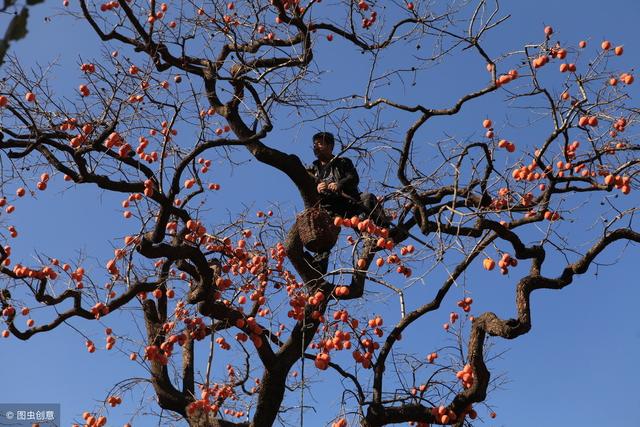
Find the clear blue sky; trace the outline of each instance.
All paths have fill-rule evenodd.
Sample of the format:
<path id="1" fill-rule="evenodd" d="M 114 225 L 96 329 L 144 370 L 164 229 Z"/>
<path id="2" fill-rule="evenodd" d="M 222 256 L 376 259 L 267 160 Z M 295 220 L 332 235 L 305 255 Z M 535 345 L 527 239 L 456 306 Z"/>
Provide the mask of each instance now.
<path id="1" fill-rule="evenodd" d="M 512 427 L 633 425 L 638 419 L 632 408 L 640 408 L 640 398 L 635 391 L 640 375 L 636 365 L 640 357 L 640 324 L 635 317 L 640 296 L 635 269 L 639 254 L 637 247 L 628 247 L 619 260 L 624 245 L 617 244 L 598 260 L 613 264 L 587 272 L 562 292 L 541 291 L 532 296 L 532 332 L 514 341 L 493 340 L 492 354 L 504 353 L 490 364 L 493 374 L 504 374 L 507 383 L 490 394 L 486 402 L 499 416 L 489 421 L 486 408 L 479 410 L 487 425 Z M 62 404 L 63 426 L 78 420 L 82 411 L 93 409 L 96 402 L 104 399 L 113 384 L 130 377 L 147 377 L 144 369 L 117 352 L 86 353 L 83 337 L 66 325 L 25 342 L 0 339 L 0 402 L 54 402 Z M 15 223 L 22 236 L 13 242 L 14 262 L 28 263 L 36 253 L 76 262 L 80 250 L 90 257 L 83 264 L 99 283 L 105 279 L 102 266 L 112 255 L 112 242 L 135 230 L 135 224 L 122 221 L 120 202 L 122 198 L 90 186 L 69 187 L 57 176 L 47 192 L 18 201 Z M 491 55 L 520 48 L 524 43 L 540 41 L 544 25 L 552 25 L 563 44 L 575 46 L 582 38 L 597 46 L 604 38 L 625 46 L 625 55 L 619 60 L 629 69 L 640 64 L 637 23 L 640 18 L 640 3 L 625 0 L 606 5 L 596 1 L 504 1 L 501 10 L 513 16 L 488 38 L 487 45 Z M 57 14 L 61 2 L 48 1 L 33 8 L 27 38 L 12 45 L 11 51 L 27 64 L 45 64 L 55 59 L 60 64 L 50 70 L 56 92 L 61 96 L 73 92 L 78 84 L 77 62 L 98 56 L 100 43 L 96 35 L 83 23 Z M 301 206 L 292 185 L 281 175 L 252 161 L 231 170 L 214 157 L 214 179 L 222 184 L 222 190 L 209 198 L 216 219 L 242 211 L 244 206 L 253 206 L 251 212 L 281 204 L 290 217 Z M 538 123 L 530 131 L 523 127 L 523 112 L 505 107 L 503 91 L 467 106 L 456 120 L 438 122 L 420 137 L 429 143 L 444 137 L 444 133 L 463 139 L 479 135 L 479 122 L 488 115 L 497 123 L 516 123 L 506 131 L 522 145 L 535 145 L 544 128 Z M 446 63 L 425 73 L 417 88 L 393 94 L 407 100 L 419 100 L 431 106 L 447 106 L 468 88 L 480 88 L 487 78 L 480 62 L 464 57 L 448 59 Z M 474 298 L 474 314 L 490 310 L 503 317 L 514 316 L 513 291 L 517 273 L 506 278 L 484 272 L 477 264 L 468 273 L 463 282 Z M 316 57 L 320 68 L 329 70 L 322 87 L 324 94 L 343 93 L 358 85 L 361 57 L 336 40 L 331 51 L 321 51 Z M 455 288 L 440 312 L 421 325 L 419 331 L 406 333 L 404 350 L 423 355 L 447 343 L 441 328 L 463 291 Z M 281 117 L 266 142 L 310 161 L 309 137 L 323 126 L 317 123 L 298 126 L 295 117 Z M 101 350 L 104 344 L 103 326 L 112 326 L 117 333 L 130 333 L 134 340 L 141 341 L 131 318 L 140 312 L 126 310 L 101 322 L 73 320 L 71 324 L 92 338 Z M 307 399 L 317 399 L 318 415 L 307 414 L 305 426 L 323 426 L 338 412 L 331 404 L 335 399 L 336 381 L 321 376 Z M 581 244 L 594 217 L 572 213 L 566 227 L 559 230 Z M 412 289 L 411 298 L 430 299 L 443 274 L 438 273 L 426 278 L 426 284 Z M 137 406 L 127 403 L 109 412 L 109 425 L 123 425 Z M 397 301 L 390 299 L 372 309 L 390 317 L 397 316 Z M 158 410 L 149 387 L 142 414 Z M 256 187 L 255 198 L 242 198 L 238 188 L 250 184 Z M 134 418 L 133 425 L 148 426 L 156 424 L 153 415 Z M 550 258 L 547 273 L 558 273 L 562 260 Z M 389 114 L 386 118 L 406 125 L 407 116 Z M 368 187 L 367 175 L 376 178 L 379 171 L 364 172 L 361 188 Z M 37 309 L 33 317 L 44 322 L 52 313 L 40 317 Z M 631 204 L 638 205 L 638 195 L 632 193 Z M 638 82 L 630 92 L 637 100 Z M 15 185 L 1 190 L 12 194 Z M 600 199 L 596 196 L 590 202 L 596 207 Z M 139 399 L 143 386 L 134 395 Z M 241 152 L 237 159 L 247 159 Z"/>

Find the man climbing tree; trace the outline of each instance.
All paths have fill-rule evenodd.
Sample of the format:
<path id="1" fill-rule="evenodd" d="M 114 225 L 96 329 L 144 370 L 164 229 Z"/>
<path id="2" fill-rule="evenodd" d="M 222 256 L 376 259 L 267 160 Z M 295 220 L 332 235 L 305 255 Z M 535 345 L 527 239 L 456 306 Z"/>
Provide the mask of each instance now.
<path id="1" fill-rule="evenodd" d="M 335 141 L 333 134 L 326 132 L 321 132 L 313 135 L 313 151 L 317 158 L 308 169 L 317 183 L 317 190 L 320 195 L 320 202 L 322 206 L 335 216 L 346 216 L 363 215 L 362 219 L 374 215 L 374 221 L 381 225 L 388 226 L 388 222 L 375 196 L 370 193 L 360 193 L 358 189 L 359 179 L 358 173 L 351 160 L 345 157 L 334 157 L 333 152 Z"/>
<path id="2" fill-rule="evenodd" d="M 345 157 L 337 157 L 333 155 L 335 140 L 333 134 L 326 132 L 315 133 L 312 139 L 313 145 L 313 151 L 317 158 L 308 169 L 317 184 L 316 188 L 320 196 L 319 204 L 321 208 L 326 210 L 330 215 L 340 217 L 362 217 L 363 220 L 370 217 L 379 225 L 387 227 L 389 223 L 374 195 L 370 193 L 360 193 L 358 189 L 359 179 L 358 173 L 351 160 Z M 317 252 L 311 259 L 310 265 L 318 271 L 327 272 L 331 250 Z"/>

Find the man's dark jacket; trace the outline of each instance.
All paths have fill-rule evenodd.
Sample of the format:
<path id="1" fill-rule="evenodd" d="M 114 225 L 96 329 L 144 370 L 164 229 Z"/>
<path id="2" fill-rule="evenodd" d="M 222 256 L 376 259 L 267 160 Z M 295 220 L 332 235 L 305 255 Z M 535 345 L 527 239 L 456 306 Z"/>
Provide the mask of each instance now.
<path id="1" fill-rule="evenodd" d="M 315 177 L 317 183 L 324 182 L 328 183 L 333 182 L 337 184 L 339 192 L 342 192 L 354 199 L 359 200 L 360 194 L 358 190 L 359 178 L 358 174 L 351 160 L 347 158 L 339 157 L 335 157 L 322 167 L 319 160 L 315 160 L 311 166 L 306 170 Z"/>

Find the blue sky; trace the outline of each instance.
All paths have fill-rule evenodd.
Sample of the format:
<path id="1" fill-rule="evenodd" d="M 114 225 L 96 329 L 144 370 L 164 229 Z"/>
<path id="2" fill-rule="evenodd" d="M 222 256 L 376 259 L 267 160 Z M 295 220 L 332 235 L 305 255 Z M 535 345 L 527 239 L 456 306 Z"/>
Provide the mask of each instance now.
<path id="1" fill-rule="evenodd" d="M 541 291 L 532 295 L 532 332 L 514 341 L 493 340 L 492 354 L 502 354 L 490 364 L 493 374 L 504 374 L 507 383 L 490 393 L 486 403 L 499 414 L 495 420 L 487 419 L 488 409 L 478 410 L 487 426 L 629 425 L 638 418 L 628 408 L 640 407 L 640 398 L 634 391 L 640 376 L 636 366 L 640 353 L 640 323 L 634 318 L 640 296 L 634 269 L 639 249 L 616 244 L 599 260 L 612 265 L 592 268 L 562 292 Z M 62 406 L 63 425 L 69 425 L 106 396 L 112 384 L 127 378 L 147 376 L 144 368 L 115 352 L 86 353 L 83 337 L 67 326 L 24 342 L 0 340 L 0 374 L 6 386 L 0 387 L 0 402 L 59 402 Z M 102 267 L 112 253 L 115 240 L 135 231 L 135 224 L 122 221 L 121 196 L 105 193 L 93 186 L 69 186 L 58 176 L 53 179 L 47 192 L 18 201 L 14 222 L 22 236 L 12 243 L 15 261 L 27 263 L 36 252 L 76 263 L 80 251 L 91 256 L 83 264 L 99 283 L 106 279 Z M 625 54 L 620 60 L 628 70 L 639 63 L 637 22 L 640 17 L 640 5 L 631 0 L 617 2 L 606 14 L 600 1 L 570 1 L 504 2 L 501 10 L 513 16 L 486 39 L 491 56 L 520 48 L 524 43 L 541 41 L 543 26 L 552 25 L 561 43 L 573 46 L 583 39 L 596 47 L 604 38 L 625 46 Z M 86 24 L 58 14 L 60 3 L 48 1 L 33 8 L 27 38 L 12 45 L 11 51 L 27 64 L 59 62 L 52 72 L 57 93 L 70 94 L 78 84 L 77 62 L 98 55 L 99 40 Z M 214 157 L 214 173 L 223 190 L 208 197 L 216 219 L 235 214 L 250 206 L 250 212 L 281 206 L 290 218 L 301 207 L 293 186 L 283 176 L 253 161 L 231 169 Z M 422 354 L 448 342 L 441 326 L 466 288 L 475 299 L 474 314 L 490 310 L 503 317 L 515 315 L 513 290 L 518 271 L 506 277 L 484 271 L 476 264 L 446 299 L 444 308 L 405 336 L 406 350 Z M 468 104 L 457 118 L 435 122 L 427 132 L 418 136 L 426 143 L 416 149 L 428 156 L 431 144 L 449 134 L 463 140 L 481 135 L 480 123 L 488 114 L 499 128 L 523 146 L 534 146 L 546 129 L 539 121 L 526 128 L 528 117 L 514 106 L 505 104 L 503 91 L 482 100 Z M 468 53 L 425 72 L 417 87 L 390 93 L 410 103 L 420 101 L 436 107 L 448 106 L 465 91 L 485 85 L 484 65 Z M 355 91 L 363 84 L 359 75 L 364 59 L 336 39 L 330 49 L 320 50 L 316 58 L 319 67 L 328 71 L 319 88 L 325 95 Z M 310 136 L 320 129 L 332 127 L 318 122 L 298 124 L 296 116 L 281 117 L 265 142 L 311 161 Z M 315 388 L 306 399 L 317 399 L 318 415 L 305 414 L 305 426 L 325 426 L 338 411 L 333 403 L 338 382 L 330 376 L 314 376 Z M 100 322 L 74 320 L 69 323 L 94 340 L 102 349 L 105 325 L 141 341 L 131 316 L 140 316 L 135 310 L 125 310 Z M 597 211 L 569 213 L 570 220 L 558 230 L 578 244 L 586 240 Z M 438 271 L 407 292 L 416 301 L 429 297 L 444 275 Z M 137 408 L 128 397 L 124 405 L 109 412 L 109 425 L 123 425 Z M 362 172 L 361 189 L 379 190 L 368 179 L 379 179 L 384 168 L 383 153 L 378 153 L 376 169 Z M 397 318 L 397 301 L 389 297 L 373 306 L 373 311 Z M 562 258 L 551 256 L 546 267 L 549 276 L 560 271 Z M 153 415 L 139 415 L 132 423 L 140 426 L 155 425 Z M 397 122 L 401 130 L 411 117 L 388 113 L 387 120 Z M 148 388 L 143 413 L 158 409 Z M 244 197 L 238 189 L 251 184 L 254 194 Z M 52 313 L 37 317 L 45 310 L 34 310 L 34 319 L 45 321 Z M 626 204 L 638 205 L 638 194 L 632 194 Z M 390 62 L 402 60 L 402 52 L 385 59 Z M 248 160 L 244 153 L 236 153 L 236 160 Z M 588 201 L 596 207 L 601 198 L 595 197 Z M 629 92 L 637 99 L 637 83 Z M 139 398 L 144 387 L 139 387 L 134 396 Z M 12 194 L 14 185 L 1 190 Z"/>

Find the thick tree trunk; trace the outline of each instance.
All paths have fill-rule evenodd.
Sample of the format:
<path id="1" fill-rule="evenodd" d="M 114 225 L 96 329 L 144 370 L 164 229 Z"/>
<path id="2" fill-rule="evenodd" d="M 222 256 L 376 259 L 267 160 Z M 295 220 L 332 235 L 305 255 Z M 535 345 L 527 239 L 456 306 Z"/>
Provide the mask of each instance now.
<path id="1" fill-rule="evenodd" d="M 261 386 L 264 390 L 268 390 L 268 393 L 261 393 L 253 420 L 252 427 L 269 427 L 273 426 L 278 414 L 284 397 L 287 372 L 281 372 L 277 370 L 268 370 L 262 378 Z"/>

